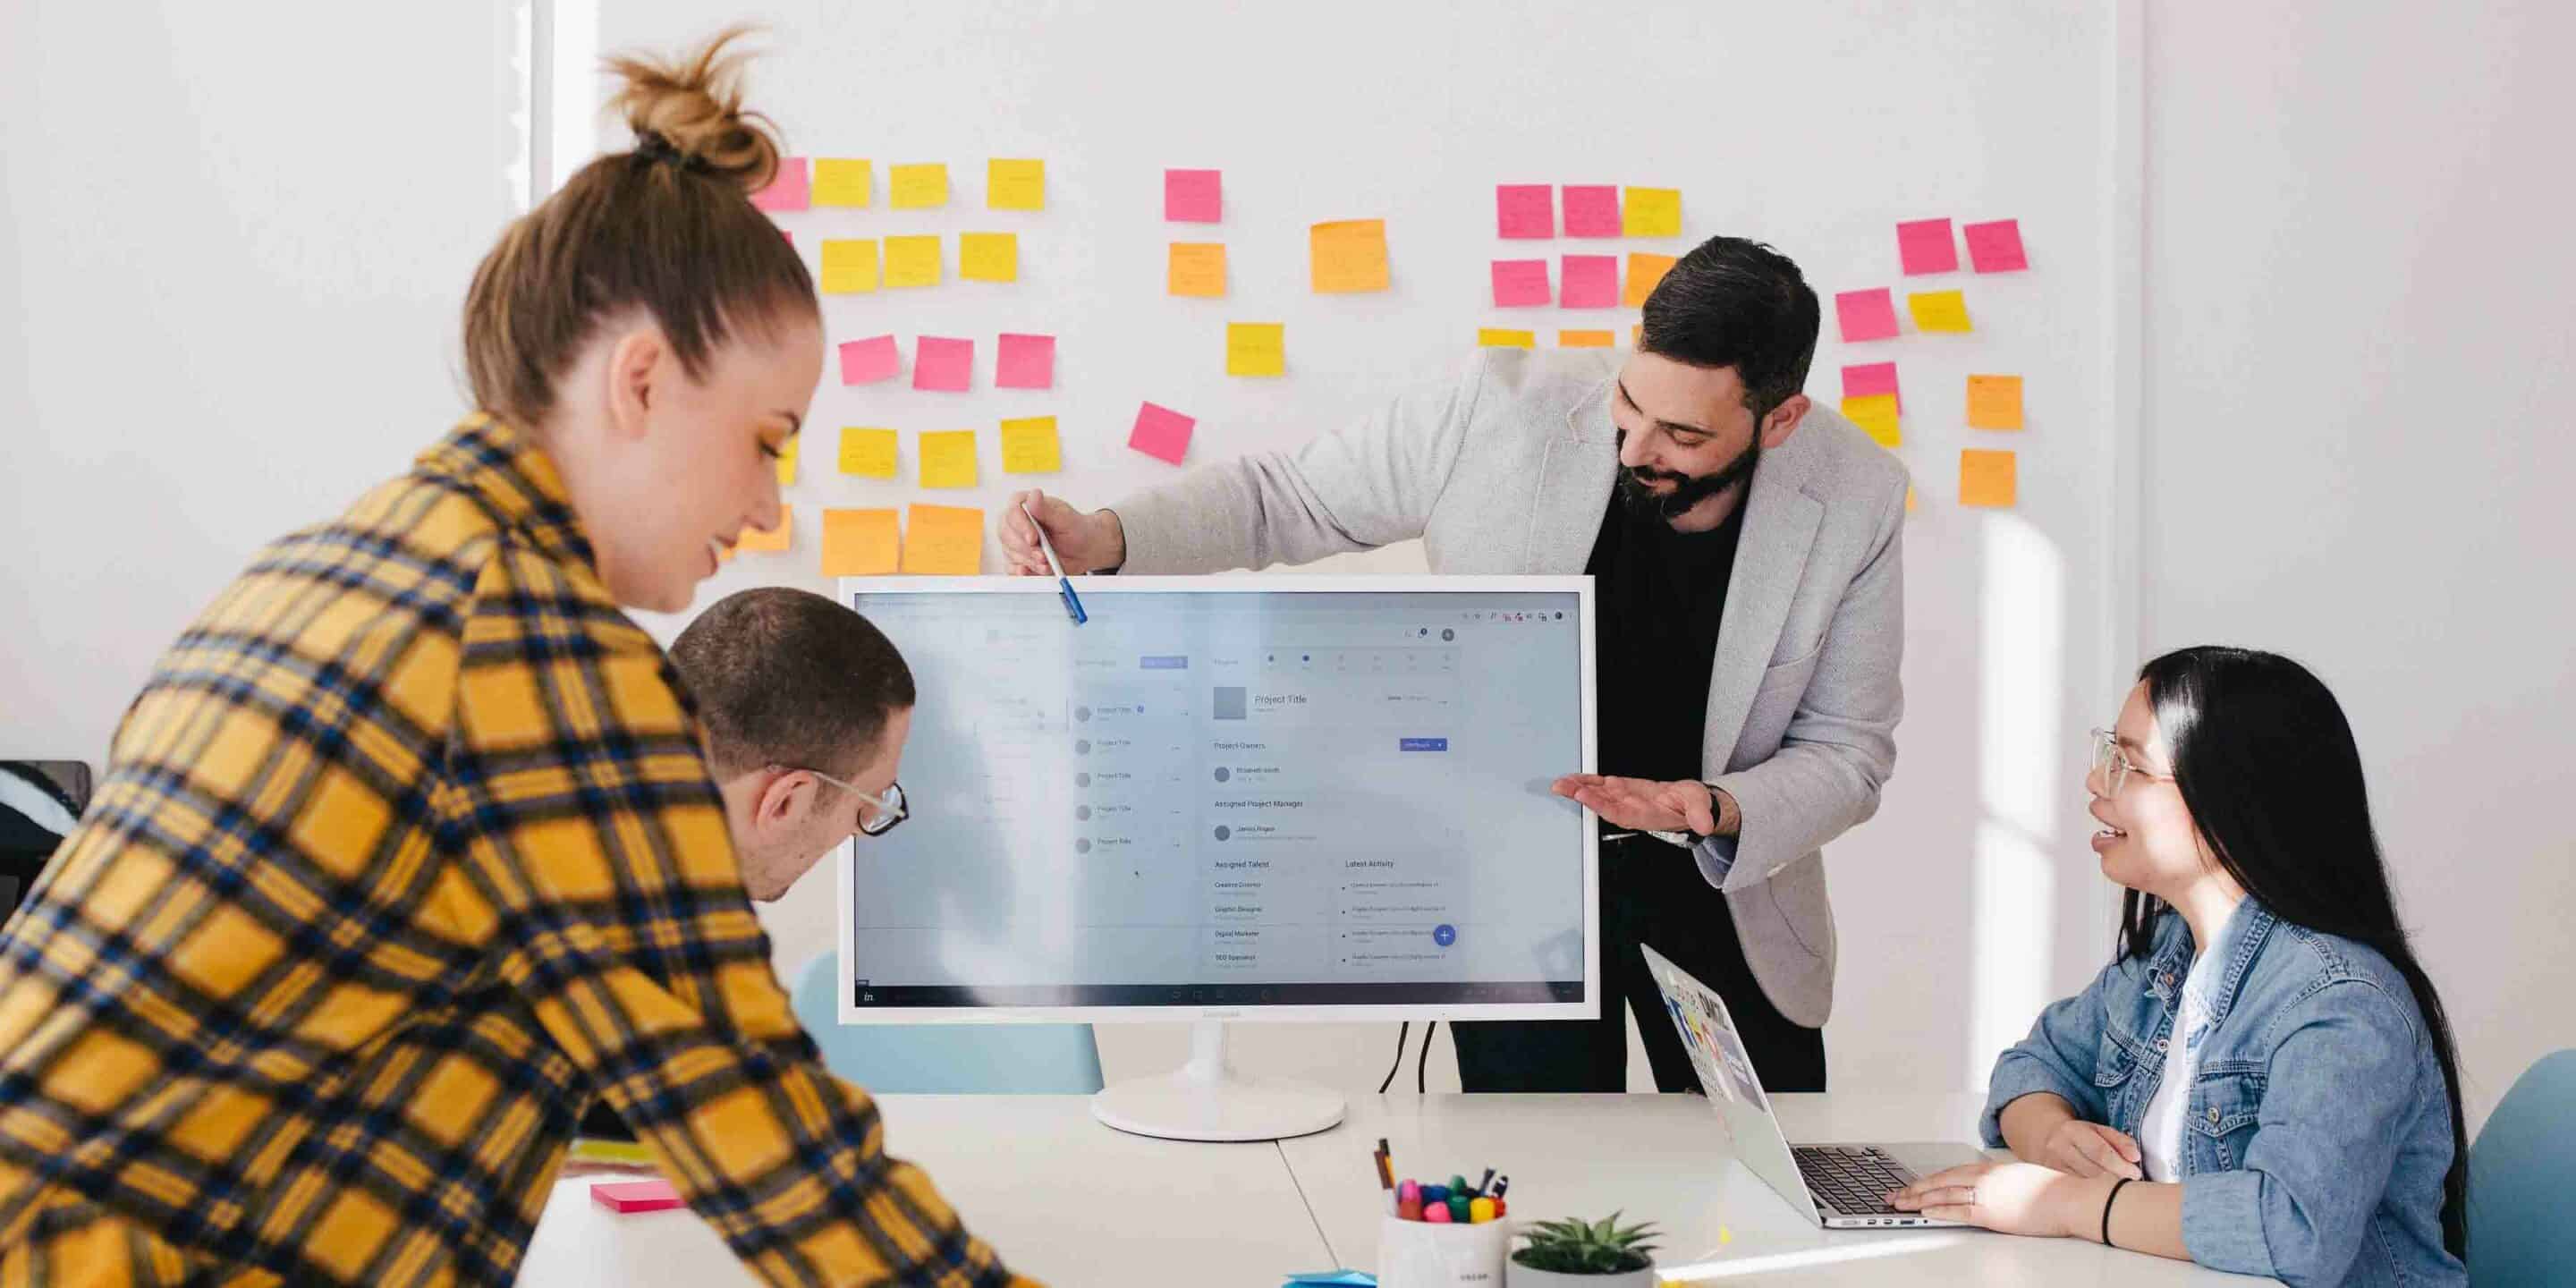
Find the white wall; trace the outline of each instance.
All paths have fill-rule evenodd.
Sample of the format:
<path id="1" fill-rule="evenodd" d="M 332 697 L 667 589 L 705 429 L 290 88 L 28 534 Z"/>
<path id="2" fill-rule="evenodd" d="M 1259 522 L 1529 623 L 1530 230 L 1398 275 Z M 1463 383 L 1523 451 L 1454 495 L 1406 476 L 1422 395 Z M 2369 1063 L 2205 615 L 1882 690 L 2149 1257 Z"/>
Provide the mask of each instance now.
<path id="1" fill-rule="evenodd" d="M 2375 820 L 2419 947 L 2457 1026 L 2476 1117 L 2542 1052 L 2576 1045 L 2576 831 L 2565 813 L 2576 793 L 2576 580 L 2568 565 L 2576 543 L 2576 262 L 2566 221 L 2576 187 L 2564 160 L 2576 96 L 2561 55 L 2576 44 L 2576 8 L 2560 4 L 2366 5 L 2300 0 L 2253 5 L 2208 1 L 2155 6 L 2148 15 L 2142 644 L 2147 651 L 2224 641 L 2288 652 L 2312 665 L 2346 705 L 2370 773 Z"/>

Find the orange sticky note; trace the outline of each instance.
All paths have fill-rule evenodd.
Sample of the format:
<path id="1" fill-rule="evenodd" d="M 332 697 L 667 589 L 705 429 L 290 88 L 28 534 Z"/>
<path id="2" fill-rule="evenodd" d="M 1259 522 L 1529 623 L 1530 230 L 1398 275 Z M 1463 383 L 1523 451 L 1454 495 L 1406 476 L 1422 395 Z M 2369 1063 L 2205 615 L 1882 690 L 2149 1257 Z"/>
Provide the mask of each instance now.
<path id="1" fill-rule="evenodd" d="M 1606 330 L 1560 330 L 1559 335 L 1560 347 L 1577 348 L 1606 348 L 1615 346 L 1615 332 Z"/>
<path id="2" fill-rule="evenodd" d="M 898 435 L 895 429 L 849 427 L 842 430 L 838 454 L 839 472 L 845 475 L 892 479 L 898 474 Z"/>
<path id="3" fill-rule="evenodd" d="M 823 545 L 820 568 L 823 576 L 875 576 L 893 573 L 897 568 L 900 543 L 897 513 L 891 509 L 828 509 L 823 512 Z"/>
<path id="4" fill-rule="evenodd" d="M 2016 453 L 2005 450 L 1964 449 L 1961 454 L 1960 499 L 1962 505 L 1986 507 L 2012 507 L 2017 500 L 2017 476 Z"/>
<path id="5" fill-rule="evenodd" d="M 944 206 L 948 199 L 948 180 L 945 163 L 891 165 L 890 174 L 891 206 L 896 209 L 923 209 Z"/>
<path id="6" fill-rule="evenodd" d="M 1007 232 L 969 233 L 960 234 L 960 274 L 962 281 L 1011 282 L 1017 280 L 1018 270 L 1016 234 Z"/>
<path id="7" fill-rule="evenodd" d="M 1843 398 L 1840 407 L 1843 415 L 1865 431 L 1883 447 L 1894 448 L 1901 445 L 1897 399 L 1892 393 Z"/>
<path id="8" fill-rule="evenodd" d="M 867 159 L 816 158 L 813 162 L 811 206 L 819 207 L 867 208 L 872 201 L 872 163 Z"/>
<path id="9" fill-rule="evenodd" d="M 1176 243 L 1170 244 L 1167 284 L 1167 293 L 1177 297 L 1222 298 L 1227 291 L 1227 258 L 1225 245 L 1221 243 Z"/>
<path id="10" fill-rule="evenodd" d="M 767 552 L 786 552 L 792 547 L 792 505 L 781 504 L 779 524 L 771 530 L 746 529 L 741 533 L 735 548 L 737 553 Z"/>
<path id="11" fill-rule="evenodd" d="M 1917 509 L 1916 492 L 1914 487 L 1909 482 L 1905 505 L 1906 512 L 1912 513 Z"/>
<path id="12" fill-rule="evenodd" d="M 1918 330 L 1922 332 L 1970 332 L 1972 327 L 1961 290 L 1912 293 L 1908 296 L 1909 309 Z"/>
<path id="13" fill-rule="evenodd" d="M 1390 283 L 1389 258 L 1383 220 L 1355 220 L 1313 224 L 1310 235 L 1312 290 L 1318 293 L 1360 293 L 1388 291 Z"/>
<path id="14" fill-rule="evenodd" d="M 1679 236 L 1681 231 L 1681 198 L 1678 189 L 1627 187 L 1623 189 L 1622 234 L 1631 237 L 1662 236 Z"/>
<path id="15" fill-rule="evenodd" d="M 916 504 L 909 506 L 906 539 L 902 550 L 901 569 L 906 574 L 971 576 L 979 574 L 983 549 L 983 511 L 977 508 Z"/>
<path id="16" fill-rule="evenodd" d="M 1000 424 L 1002 463 L 1006 474 L 1056 473 L 1061 467 L 1060 438 L 1056 418 L 1052 416 L 1004 419 Z"/>
<path id="17" fill-rule="evenodd" d="M 976 436 L 973 430 L 960 431 L 923 432 L 919 436 L 920 483 L 923 488 L 973 488 L 978 482 Z"/>
<path id="18" fill-rule="evenodd" d="M 1478 333 L 1479 347 L 1499 347 L 1531 349 L 1535 347 L 1535 331 L 1522 329 L 1481 328 Z"/>
<path id="19" fill-rule="evenodd" d="M 987 204 L 989 209 L 1035 211 L 1045 209 L 1045 169 L 1043 160 L 994 158 L 988 161 Z"/>
<path id="20" fill-rule="evenodd" d="M 787 439 L 774 463 L 779 486 L 783 489 L 794 484 L 797 474 L 801 436 Z"/>
<path id="21" fill-rule="evenodd" d="M 1969 375 L 1967 379 L 1967 424 L 1973 428 L 1996 430 L 2020 430 L 2024 428 L 2023 405 L 2023 379 L 2019 376 L 1991 375 Z"/>
<path id="22" fill-rule="evenodd" d="M 1229 323 L 1227 330 L 1227 374 L 1235 376 L 1275 377 L 1285 375 L 1284 323 Z"/>
<path id="23" fill-rule="evenodd" d="M 884 239 L 885 286 L 901 288 L 937 286 L 942 280 L 942 257 L 939 238 L 935 235 L 891 236 Z"/>
<path id="24" fill-rule="evenodd" d="M 880 277 L 878 243 L 873 239 L 824 239 L 821 244 L 820 292 L 824 294 L 868 293 L 878 290 Z"/>
<path id="25" fill-rule="evenodd" d="M 1677 261 L 1677 257 L 1632 251 L 1627 258 L 1627 278 L 1622 303 L 1628 307 L 1642 307 L 1653 290 Z"/>

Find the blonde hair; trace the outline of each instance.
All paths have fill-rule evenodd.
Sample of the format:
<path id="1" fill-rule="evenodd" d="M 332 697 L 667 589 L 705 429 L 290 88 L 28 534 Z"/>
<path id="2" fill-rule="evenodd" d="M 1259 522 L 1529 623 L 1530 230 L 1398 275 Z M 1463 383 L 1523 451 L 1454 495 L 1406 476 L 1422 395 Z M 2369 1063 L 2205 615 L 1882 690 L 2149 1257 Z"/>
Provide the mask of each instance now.
<path id="1" fill-rule="evenodd" d="M 608 103 L 637 135 L 634 150 L 599 156 L 506 230 L 478 268 L 465 302 L 463 326 L 467 375 L 477 406 L 531 429 L 554 409 L 556 382 L 606 319 L 641 308 L 660 327 L 689 378 L 703 379 L 711 353 L 744 325 L 765 330 L 783 315 L 820 316 L 812 278 L 778 229 L 747 198 L 773 180 L 782 146 L 769 119 L 743 108 L 739 73 L 748 54 L 726 48 L 748 31 L 735 26 L 674 63 L 632 53 L 607 59 L 606 70 L 624 80 Z"/>

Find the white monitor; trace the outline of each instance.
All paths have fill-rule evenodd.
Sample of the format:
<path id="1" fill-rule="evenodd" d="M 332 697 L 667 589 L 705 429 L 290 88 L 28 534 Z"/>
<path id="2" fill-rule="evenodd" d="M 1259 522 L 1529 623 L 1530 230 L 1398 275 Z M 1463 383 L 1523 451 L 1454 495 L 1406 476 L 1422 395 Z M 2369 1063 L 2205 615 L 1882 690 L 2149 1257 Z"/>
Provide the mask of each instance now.
<path id="1" fill-rule="evenodd" d="M 1271 577 L 1171 578 L 1078 578 L 1089 622 L 1075 625 L 1051 578 L 845 579 L 843 597 L 888 635 L 912 667 L 920 694 L 900 774 L 910 815 L 898 828 L 845 849 L 839 912 L 841 1022 L 1463 1019 L 1590 1019 L 1600 1014 L 1596 834 L 1590 815 L 1548 790 L 1553 778 L 1594 767 L 1593 603 L 1590 578 Z M 1287 1135 L 1326 1110 L 1320 1099 L 1246 1115 L 1257 1096 L 1224 1069 L 1220 1028 L 1206 1023 L 1193 1069 L 1151 1088 L 1108 1089 L 1100 1113 L 1115 1126 L 1195 1139 Z"/>

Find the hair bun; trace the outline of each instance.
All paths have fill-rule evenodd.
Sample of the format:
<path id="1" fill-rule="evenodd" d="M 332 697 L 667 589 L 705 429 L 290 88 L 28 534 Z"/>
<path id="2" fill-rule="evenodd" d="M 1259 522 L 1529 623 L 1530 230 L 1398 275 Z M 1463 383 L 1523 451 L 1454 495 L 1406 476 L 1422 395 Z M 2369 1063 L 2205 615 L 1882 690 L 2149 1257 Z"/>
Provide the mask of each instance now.
<path id="1" fill-rule="evenodd" d="M 671 63 L 637 53 L 608 58 L 605 69 L 625 82 L 608 100 L 607 109 L 621 114 L 644 151 L 656 137 L 688 167 L 728 179 L 749 193 L 765 187 L 776 174 L 782 149 L 773 125 L 764 115 L 742 109 L 741 71 L 750 53 L 726 48 L 750 32 L 747 26 L 726 29 L 697 50 Z"/>

